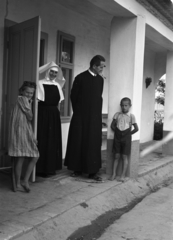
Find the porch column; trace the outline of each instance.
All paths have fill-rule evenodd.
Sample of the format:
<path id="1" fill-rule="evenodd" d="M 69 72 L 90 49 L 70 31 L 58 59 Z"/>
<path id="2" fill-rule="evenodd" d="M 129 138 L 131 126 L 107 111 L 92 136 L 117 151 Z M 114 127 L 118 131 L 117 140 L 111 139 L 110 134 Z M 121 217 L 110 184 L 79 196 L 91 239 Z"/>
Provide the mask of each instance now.
<path id="1" fill-rule="evenodd" d="M 108 130 L 107 153 L 107 174 L 111 175 L 112 171 L 112 165 L 114 157 L 112 153 L 113 137 L 113 133 L 110 126 L 113 116 L 115 112 L 120 111 L 120 100 L 124 97 L 129 97 L 132 101 L 132 105 L 131 112 L 135 115 L 139 128 L 140 129 L 141 108 L 142 102 L 143 68 L 144 54 L 145 32 L 145 18 L 141 16 L 138 16 L 134 18 L 114 18 L 112 22 L 111 28 L 110 49 L 110 72 L 109 95 L 108 118 Z M 131 154 L 129 157 L 129 165 L 127 175 L 131 177 L 137 177 L 139 154 L 139 142 L 140 130 L 139 132 L 133 135 Z"/>
<path id="2" fill-rule="evenodd" d="M 172 105 L 173 101 L 173 52 L 171 51 L 170 50 L 167 54 L 166 73 L 166 86 L 165 97 L 164 116 L 163 136 L 163 137 L 167 135 L 169 132 L 173 131 L 173 109 Z M 171 155 L 173 155 L 173 140 L 172 140 L 165 144 L 164 144 L 162 149 L 164 154 Z"/>

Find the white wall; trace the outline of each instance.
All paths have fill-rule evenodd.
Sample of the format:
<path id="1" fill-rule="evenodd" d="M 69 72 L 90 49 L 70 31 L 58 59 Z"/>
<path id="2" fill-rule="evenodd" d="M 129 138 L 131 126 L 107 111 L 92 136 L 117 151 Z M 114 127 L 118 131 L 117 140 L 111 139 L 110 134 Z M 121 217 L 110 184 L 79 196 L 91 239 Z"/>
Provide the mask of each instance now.
<path id="1" fill-rule="evenodd" d="M 110 59 L 110 71 L 109 94 L 109 112 L 108 121 L 109 121 L 108 125 L 109 127 L 113 116 L 116 112 L 120 111 L 120 100 L 124 97 L 128 97 L 132 99 L 133 93 L 133 85 L 134 63 L 134 58 L 135 28 L 136 18 L 128 18 L 130 19 L 122 18 L 114 18 L 112 22 L 111 35 L 111 43 L 110 50 L 111 48 Z M 113 138 L 113 133 L 111 129 L 108 129 L 108 138 L 111 139 Z"/>
<path id="2" fill-rule="evenodd" d="M 91 14 L 89 19 L 84 16 L 70 10 L 58 4 L 53 1 L 45 0 L 40 1 L 38 0 L 33 1 L 29 0 L 14 0 L 9 2 L 8 13 L 8 19 L 18 22 L 22 22 L 38 15 L 40 15 L 42 21 L 41 30 L 49 34 L 48 45 L 48 61 L 56 60 L 56 51 L 57 31 L 59 30 L 67 33 L 72 35 L 76 37 L 75 54 L 75 63 L 74 76 L 75 76 L 82 71 L 86 70 L 89 66 L 89 62 L 92 57 L 97 54 L 103 55 L 106 59 L 106 65 L 108 66 L 104 73 L 106 77 L 103 96 L 104 100 L 103 105 L 103 112 L 107 114 L 107 105 L 108 107 L 107 98 L 108 81 L 109 77 L 109 54 L 110 24 L 102 26 L 95 22 L 94 16 Z M 98 14 L 103 12 L 98 9 Z"/>
<path id="3" fill-rule="evenodd" d="M 173 32 L 171 29 L 167 28 L 165 24 L 164 24 L 157 18 L 146 9 L 139 3 L 135 0 L 114 0 L 123 7 L 128 10 L 132 13 L 137 16 L 138 15 L 142 16 L 146 18 L 146 24 L 147 24 L 153 28 L 153 30 L 157 30 L 156 31 L 164 36 L 164 39 L 162 43 L 164 44 L 169 44 L 167 41 L 168 40 L 170 40 L 171 43 L 173 40 Z M 169 47 L 172 49 L 173 47 L 171 44 Z M 166 41 L 168 43 L 163 43 L 165 39 Z M 160 41 L 158 38 L 156 41 Z M 165 45 L 167 49 L 168 46 L 166 45 Z"/>
<path id="4" fill-rule="evenodd" d="M 172 106 L 173 96 L 173 51 L 169 51 L 171 52 L 167 52 L 167 56 L 166 77 L 166 81 L 165 98 L 164 115 L 164 124 L 163 128 L 164 132 L 169 131 L 167 132 L 173 131 L 173 126 L 172 122 L 173 116 L 173 110 Z M 172 146 L 172 142 L 170 142 L 170 149 Z M 172 153 L 172 149 L 171 149 L 171 151 Z"/>
<path id="5" fill-rule="evenodd" d="M 141 124 L 141 128 L 140 141 L 141 143 L 153 140 L 154 119 L 154 113 L 155 93 L 155 85 L 154 81 L 155 69 L 155 53 L 150 50 L 147 50 L 146 48 L 144 59 L 144 75 L 143 84 L 142 101 L 142 105 Z M 150 77 L 152 78 L 152 82 L 148 88 L 146 88 L 145 81 L 146 77 Z"/>
<path id="6" fill-rule="evenodd" d="M 0 112 L 2 105 L 2 86 L 3 80 L 2 81 L 3 56 L 3 30 L 4 18 L 6 14 L 7 19 L 18 22 L 24 21 L 39 15 L 42 20 L 42 31 L 46 32 L 49 36 L 48 43 L 48 61 L 56 60 L 56 51 L 57 29 L 75 36 L 76 37 L 75 56 L 75 63 L 74 76 L 88 68 L 90 59 L 96 54 L 102 54 L 107 59 L 106 63 L 107 67 L 104 74 L 106 77 L 103 95 L 103 113 L 108 113 L 108 84 L 109 80 L 110 36 L 110 22 L 112 11 L 109 15 L 107 9 L 102 10 L 99 8 L 94 7 L 95 11 L 95 14 L 91 11 L 92 5 L 91 3 L 87 4 L 88 8 L 86 9 L 87 15 L 77 12 L 74 7 L 71 10 L 57 3 L 61 0 L 9 0 L 6 6 L 7 0 L 0 0 L 0 50 L 1 53 L 0 58 Z M 150 38 L 154 38 L 155 30 L 159 33 L 161 33 L 167 41 L 160 40 L 158 42 L 166 48 L 171 49 L 172 47 L 173 32 L 169 29 L 150 13 L 140 4 L 134 0 L 115 0 L 120 5 L 136 16 L 139 15 L 145 18 L 147 24 L 152 27 L 146 32 Z M 154 85 L 152 83 L 147 90 L 144 84 L 143 93 L 143 99 L 145 99 L 142 104 L 142 108 L 145 111 L 142 111 L 141 130 L 141 140 L 142 142 L 150 140 L 153 134 L 152 129 L 154 101 Z M 144 78 L 149 75 L 154 77 L 153 69 L 154 63 L 154 56 L 150 52 L 146 52 L 145 57 L 145 63 Z M 63 152 L 65 152 L 65 148 L 69 123 L 64 125 L 62 128 L 63 144 Z M 100 16 L 102 21 L 96 21 L 95 15 Z M 124 89 L 121 95 L 125 94 L 127 90 Z M 103 18 L 105 22 L 103 25 Z"/>
<path id="7" fill-rule="evenodd" d="M 81 72 L 89 68 L 89 63 L 92 57 L 97 54 L 103 55 L 106 59 L 106 65 L 107 67 L 104 71 L 105 81 L 103 95 L 103 113 L 108 113 L 108 90 L 109 68 L 109 49 L 110 33 L 109 14 L 106 15 L 105 21 L 104 25 L 100 25 L 99 21 L 95 21 L 94 17 L 91 13 L 89 18 L 85 16 L 73 11 L 68 9 L 61 5 L 58 5 L 56 2 L 47 0 L 33 0 L 35 1 L 27 0 L 15 0 L 9 1 L 8 8 L 8 12 L 7 19 L 14 21 L 19 23 L 34 17 L 40 15 L 42 23 L 41 28 L 42 31 L 48 33 L 48 61 L 56 61 L 57 41 L 57 31 L 59 30 L 72 35 L 76 37 L 75 52 L 74 73 L 74 77 Z M 69 123 L 65 123 L 67 124 L 62 124 L 63 154 L 65 153 L 66 143 Z M 0 43 L 2 42 L 3 36 L 3 18 L 0 18 L 0 28 L 1 34 Z M 0 87 L 2 83 L 1 73 L 2 69 L 2 53 L 0 59 Z M 0 7 L 1 16 L 4 16 L 5 12 L 5 8 L 1 8 Z M 0 52 L 3 53 L 3 44 L 0 44 Z M 101 14 L 104 12 L 98 8 L 97 14 Z M 88 12 L 92 9 L 86 9 Z M 5 0 L 3 0 L 4 5 L 5 7 Z M 91 3 L 88 7 L 92 7 Z M 0 6 L 1 7 L 2 0 Z"/>
<path id="8" fill-rule="evenodd" d="M 155 90 L 157 83 L 160 78 L 166 71 L 166 51 L 159 52 L 155 52 L 151 49 L 147 47 L 146 47 L 145 51 L 144 62 L 144 76 L 143 83 L 142 104 L 141 125 L 140 143 L 141 142 L 142 143 L 153 140 L 154 128 L 154 118 L 155 98 Z M 151 77 L 152 81 L 151 85 L 147 88 L 146 89 L 145 81 L 146 77 Z"/>
<path id="9" fill-rule="evenodd" d="M 159 53 L 156 53 L 155 64 L 155 86 L 157 85 L 158 81 L 166 72 L 166 67 L 167 55 L 167 51 Z"/>

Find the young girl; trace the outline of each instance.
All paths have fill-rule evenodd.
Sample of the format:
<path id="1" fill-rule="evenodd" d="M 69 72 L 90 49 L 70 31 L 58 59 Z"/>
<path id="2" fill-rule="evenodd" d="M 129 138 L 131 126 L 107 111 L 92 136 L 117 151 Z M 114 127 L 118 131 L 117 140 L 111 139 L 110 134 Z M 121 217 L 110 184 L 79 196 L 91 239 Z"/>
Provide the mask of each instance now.
<path id="1" fill-rule="evenodd" d="M 37 85 L 33 82 L 25 81 L 19 90 L 19 95 L 16 103 L 12 111 L 10 119 L 9 132 L 9 138 L 8 153 L 10 157 L 15 157 L 15 169 L 16 187 L 18 191 L 23 189 L 27 192 L 30 192 L 29 181 L 30 176 L 37 161 L 39 156 L 36 139 L 35 139 L 31 123 L 33 116 L 31 106 L 32 108 L 32 100 Z M 30 158 L 30 159 L 22 184 L 20 182 L 23 163 L 25 158 Z"/>

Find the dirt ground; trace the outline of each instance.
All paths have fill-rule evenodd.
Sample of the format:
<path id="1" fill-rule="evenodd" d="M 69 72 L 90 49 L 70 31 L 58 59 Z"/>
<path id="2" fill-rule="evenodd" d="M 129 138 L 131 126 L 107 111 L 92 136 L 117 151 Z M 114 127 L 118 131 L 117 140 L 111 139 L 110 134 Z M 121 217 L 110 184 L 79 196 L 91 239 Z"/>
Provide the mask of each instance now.
<path id="1" fill-rule="evenodd" d="M 113 224 L 116 220 L 120 219 L 122 215 L 128 212 L 129 212 L 139 203 L 145 198 L 148 197 L 146 196 L 143 198 L 141 198 L 137 199 L 128 205 L 128 206 L 121 209 L 116 209 L 112 211 L 107 212 L 103 215 L 98 218 L 94 221 L 93 221 L 91 225 L 84 227 L 79 229 L 66 239 L 67 240 L 97 240 L 106 230 L 109 226 Z M 168 181 L 154 189 L 155 190 L 150 193 L 156 192 L 162 188 L 163 187 L 165 187 L 173 183 L 173 179 L 169 179 Z"/>
<path id="2" fill-rule="evenodd" d="M 66 239 L 69 240 L 95 240 L 99 238 L 103 233 L 107 227 L 108 227 L 121 217 L 124 213 L 128 212 L 142 200 L 143 199 L 138 199 L 133 202 L 127 207 L 121 209 L 110 211 L 101 216 L 94 221 L 93 221 L 91 225 L 84 227 L 79 229 L 68 238 Z"/>

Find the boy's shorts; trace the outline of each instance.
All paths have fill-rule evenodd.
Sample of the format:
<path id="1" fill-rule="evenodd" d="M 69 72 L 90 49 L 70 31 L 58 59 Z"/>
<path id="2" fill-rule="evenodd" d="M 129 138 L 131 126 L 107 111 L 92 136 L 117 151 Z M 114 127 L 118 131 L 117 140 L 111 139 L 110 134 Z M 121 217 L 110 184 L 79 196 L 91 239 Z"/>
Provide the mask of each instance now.
<path id="1" fill-rule="evenodd" d="M 120 131 L 117 127 L 115 130 L 114 137 L 113 148 L 113 152 L 116 154 L 129 155 L 131 151 L 131 130 L 130 128 L 123 131 Z"/>
<path id="2" fill-rule="evenodd" d="M 129 155 L 131 151 L 131 138 L 130 141 L 120 141 L 114 140 L 113 152 L 116 154 L 116 153 L 119 154 L 125 155 Z"/>

